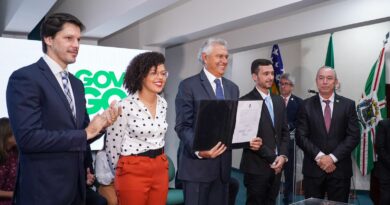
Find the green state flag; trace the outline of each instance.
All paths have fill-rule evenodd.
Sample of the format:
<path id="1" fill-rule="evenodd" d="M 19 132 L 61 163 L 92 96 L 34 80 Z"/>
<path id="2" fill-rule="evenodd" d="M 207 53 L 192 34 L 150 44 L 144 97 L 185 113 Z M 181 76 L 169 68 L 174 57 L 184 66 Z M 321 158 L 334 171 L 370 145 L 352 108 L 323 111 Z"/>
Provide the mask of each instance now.
<path id="1" fill-rule="evenodd" d="M 361 137 L 359 145 L 354 149 L 353 155 L 363 176 L 369 174 L 373 167 L 374 161 L 376 161 L 376 154 L 374 148 L 375 137 L 378 122 L 383 119 L 387 118 L 386 98 L 386 94 L 385 49 L 383 47 L 378 58 L 371 69 L 371 70 L 365 85 L 365 89 L 357 106 L 357 113 L 359 120 Z"/>
<path id="2" fill-rule="evenodd" d="M 329 39 L 327 53 L 325 62 L 325 66 L 333 68 L 335 68 L 334 65 L 334 56 L 333 45 L 333 41 L 332 37 L 333 35 L 332 33 Z"/>

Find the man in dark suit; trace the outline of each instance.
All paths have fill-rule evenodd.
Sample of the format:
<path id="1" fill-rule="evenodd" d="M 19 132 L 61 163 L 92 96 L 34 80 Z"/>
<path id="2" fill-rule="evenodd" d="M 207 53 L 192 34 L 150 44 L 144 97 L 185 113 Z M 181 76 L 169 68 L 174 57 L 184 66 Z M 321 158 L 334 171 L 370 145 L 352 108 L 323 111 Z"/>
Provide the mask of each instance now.
<path id="1" fill-rule="evenodd" d="M 318 71 L 316 77 L 316 82 L 319 94 L 304 100 L 298 115 L 298 120 L 296 136 L 297 145 L 304 151 L 304 157 L 302 170 L 304 177 L 303 182 L 305 197 L 324 198 L 326 192 L 329 200 L 343 202 L 348 202 L 352 172 L 351 153 L 360 141 L 359 135 L 358 120 L 355 108 L 355 102 L 351 100 L 336 94 L 334 91 L 338 81 L 336 73 L 334 69 L 327 67 L 321 67 Z"/>
<path id="2" fill-rule="evenodd" d="M 86 184 L 84 159 L 88 146 L 87 140 L 92 139 L 99 135 L 100 131 L 115 121 L 120 112 L 113 104 L 101 115 L 96 115 L 90 123 L 87 113 L 84 94 L 84 88 L 82 82 L 67 72 L 67 65 L 75 62 L 79 47 L 80 34 L 83 27 L 82 23 L 75 17 L 69 14 L 61 13 L 51 15 L 45 18 L 41 26 L 42 47 L 45 55 L 35 63 L 17 70 L 10 76 L 6 93 L 8 113 L 19 151 L 19 161 L 16 187 L 13 202 L 20 205 L 33 205 L 37 204 L 44 205 L 77 205 L 85 203 L 85 192 Z"/>
<path id="3" fill-rule="evenodd" d="M 295 138 L 294 138 L 296 126 L 296 121 L 299 108 L 302 102 L 302 99 L 292 94 L 295 84 L 295 80 L 289 73 L 285 73 L 280 76 L 279 85 L 280 94 L 283 99 L 285 103 L 287 114 L 288 122 L 288 126 L 290 134 L 290 139 L 288 147 L 288 154 L 287 156 L 289 160 L 286 164 L 284 170 L 285 182 L 283 191 L 284 193 L 284 197 L 283 201 L 285 205 L 292 203 L 293 188 L 294 180 L 294 174 L 295 168 L 294 170 L 295 160 Z"/>
<path id="4" fill-rule="evenodd" d="M 375 143 L 378 159 L 376 163 L 375 170 L 374 172 L 375 176 L 379 178 L 379 187 L 380 191 L 379 204 L 382 205 L 386 205 L 390 204 L 390 194 L 389 196 L 390 190 L 390 119 L 381 120 L 378 124 L 377 129 Z"/>
<path id="5" fill-rule="evenodd" d="M 274 70 L 271 61 L 264 59 L 257 59 L 252 62 L 251 68 L 252 78 L 256 84 L 253 90 L 241 98 L 243 100 L 264 100 L 263 103 L 257 136 L 262 139 L 262 147 L 258 150 L 244 149 L 241 161 L 240 169 L 244 172 L 244 184 L 247 189 L 247 205 L 274 205 L 280 187 L 281 173 L 284 165 L 287 161 L 289 136 L 286 113 L 285 104 L 281 97 L 271 94 L 269 90 L 274 82 Z"/>
<path id="6" fill-rule="evenodd" d="M 227 150 L 225 145 L 219 142 L 210 150 L 194 150 L 193 146 L 196 118 L 199 106 L 200 100 L 215 99 L 238 99 L 239 95 L 239 90 L 237 85 L 223 77 L 228 64 L 228 53 L 226 41 L 222 39 L 210 38 L 202 46 L 199 52 L 198 58 L 204 67 L 200 73 L 184 80 L 180 83 L 175 102 L 176 106 L 176 124 L 175 129 L 180 139 L 178 170 L 178 179 L 183 182 L 185 204 L 220 205 L 228 205 L 228 187 L 230 178 L 231 158 L 231 150 Z M 260 146 L 260 141 L 257 139 L 254 146 Z"/>

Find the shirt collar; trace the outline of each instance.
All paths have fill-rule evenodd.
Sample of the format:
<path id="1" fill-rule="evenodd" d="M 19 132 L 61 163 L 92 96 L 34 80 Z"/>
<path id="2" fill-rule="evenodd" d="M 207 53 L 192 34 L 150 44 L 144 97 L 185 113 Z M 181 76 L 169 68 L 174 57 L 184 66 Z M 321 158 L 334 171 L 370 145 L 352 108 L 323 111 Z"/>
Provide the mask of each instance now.
<path id="1" fill-rule="evenodd" d="M 222 80 L 223 79 L 219 78 L 216 77 L 212 74 L 204 67 L 203 69 L 205 74 L 206 74 L 206 76 L 210 83 L 214 83 L 215 78 L 216 79 L 220 79 L 222 84 Z"/>
<path id="2" fill-rule="evenodd" d="M 255 86 L 256 89 L 262 97 L 264 101 L 266 97 L 270 96 L 270 92 L 267 93 L 269 94 L 266 94 L 256 87 Z"/>
<path id="3" fill-rule="evenodd" d="M 332 95 L 327 99 L 323 98 L 319 93 L 319 95 L 321 103 L 325 100 L 330 100 L 330 103 L 333 103 L 334 101 L 335 96 L 333 92 Z"/>
<path id="4" fill-rule="evenodd" d="M 65 71 L 69 72 L 68 71 L 68 67 L 65 68 L 65 70 L 62 69 L 60 65 L 51 58 L 46 54 L 43 57 L 43 58 L 48 65 L 50 69 L 55 75 L 60 74 L 60 72 Z"/>
<path id="5" fill-rule="evenodd" d="M 292 95 L 291 93 L 290 95 L 289 95 L 286 97 L 285 97 L 281 95 L 279 95 L 283 98 L 290 99 Z"/>

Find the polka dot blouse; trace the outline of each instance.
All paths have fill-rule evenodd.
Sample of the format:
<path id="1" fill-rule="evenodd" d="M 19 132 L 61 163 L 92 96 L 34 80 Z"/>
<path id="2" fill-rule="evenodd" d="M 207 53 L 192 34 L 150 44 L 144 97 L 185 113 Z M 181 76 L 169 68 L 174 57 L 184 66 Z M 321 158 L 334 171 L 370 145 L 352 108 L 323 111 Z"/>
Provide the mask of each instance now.
<path id="1" fill-rule="evenodd" d="M 138 96 L 138 92 L 135 93 L 120 101 L 118 105 L 122 107 L 122 113 L 114 124 L 107 128 L 106 147 L 107 157 L 112 170 L 115 170 L 119 156 L 127 156 L 144 152 L 150 150 L 158 149 L 164 147 L 165 142 L 164 138 L 168 125 L 166 121 L 167 104 L 164 98 L 158 95 L 157 101 L 156 114 L 154 120 L 148 109 L 140 100 Z"/>

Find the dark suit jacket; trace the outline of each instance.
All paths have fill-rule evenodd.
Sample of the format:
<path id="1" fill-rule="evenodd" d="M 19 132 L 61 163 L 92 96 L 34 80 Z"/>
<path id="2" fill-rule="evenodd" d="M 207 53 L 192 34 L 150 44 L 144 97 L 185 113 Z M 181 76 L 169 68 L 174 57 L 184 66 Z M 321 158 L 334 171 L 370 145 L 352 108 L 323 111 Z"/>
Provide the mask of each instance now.
<path id="1" fill-rule="evenodd" d="M 332 154 L 339 160 L 336 164 L 336 170 L 328 175 L 338 178 L 348 178 L 352 176 L 352 168 L 351 153 L 360 141 L 360 133 L 358 125 L 358 120 L 355 108 L 355 102 L 339 95 L 335 94 L 335 100 L 332 113 L 332 116 L 329 135 L 326 130 L 319 94 L 316 95 L 304 100 L 298 115 L 298 123 L 296 135 L 296 140 L 297 144 L 304 152 L 304 158 L 302 171 L 304 175 L 311 177 L 319 177 L 326 174 L 316 163 L 315 158 L 320 151 L 326 154 Z"/>
<path id="2" fill-rule="evenodd" d="M 193 150 L 194 131 L 199 104 L 200 100 L 217 99 L 211 85 L 203 70 L 200 73 L 184 80 L 180 83 L 177 95 L 175 100 L 176 110 L 176 124 L 175 129 L 180 139 L 180 144 L 178 161 L 178 179 L 183 180 L 197 182 L 210 182 L 220 177 L 227 183 L 230 178 L 231 156 L 231 150 L 228 150 L 218 157 L 214 159 L 199 159 L 195 154 L 195 152 L 200 150 Z M 238 99 L 239 95 L 239 87 L 225 78 L 222 78 L 222 82 L 223 86 L 225 99 Z"/>
<path id="3" fill-rule="evenodd" d="M 375 171 L 375 175 L 380 178 L 378 179 L 385 180 L 389 180 L 390 178 L 390 119 L 385 119 L 387 120 L 382 120 L 378 123 L 375 142 L 376 149 L 378 157 L 376 164 Z"/>
<path id="4" fill-rule="evenodd" d="M 77 193 L 85 199 L 85 175 L 84 158 L 87 148 L 86 133 L 83 129 L 90 123 L 86 108 L 83 83 L 70 74 L 69 79 L 73 90 L 76 110 L 77 114 L 75 122 L 69 104 L 63 91 L 55 77 L 45 61 L 41 58 L 38 62 L 15 71 L 10 77 L 6 92 L 8 113 L 20 153 L 17 180 L 14 199 L 17 204 L 40 205 L 62 205 L 70 204 Z"/>
<path id="5" fill-rule="evenodd" d="M 240 169 L 246 173 L 261 175 L 265 174 L 269 174 L 269 172 L 274 172 L 269 165 L 273 163 L 277 156 L 275 152 L 276 147 L 279 155 L 288 155 L 288 150 L 289 136 L 286 113 L 284 100 L 280 96 L 272 95 L 271 96 L 274 112 L 274 118 L 275 126 L 273 126 L 269 112 L 265 103 L 263 103 L 262 111 L 257 134 L 258 137 L 262 138 L 263 145 L 261 147 L 258 151 L 253 151 L 247 148 L 244 149 L 241 161 Z M 255 87 L 253 90 L 241 98 L 243 100 L 264 100 L 260 94 Z"/>
<path id="6" fill-rule="evenodd" d="M 291 95 L 288 102 L 286 109 L 288 122 L 289 131 L 296 129 L 297 116 L 298 114 L 299 108 L 302 103 L 303 100 L 300 98 L 294 95 Z"/>

